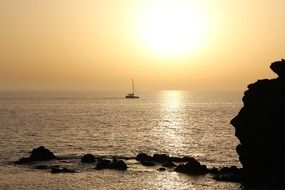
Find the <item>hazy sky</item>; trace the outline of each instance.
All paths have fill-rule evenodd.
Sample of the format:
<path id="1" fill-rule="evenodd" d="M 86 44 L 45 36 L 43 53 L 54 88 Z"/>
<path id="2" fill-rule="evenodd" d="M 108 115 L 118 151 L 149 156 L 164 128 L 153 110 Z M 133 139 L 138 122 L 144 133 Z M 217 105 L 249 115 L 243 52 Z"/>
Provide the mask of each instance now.
<path id="1" fill-rule="evenodd" d="M 276 77 L 269 69 L 269 63 L 285 57 L 285 29 L 284 0 L 192 0 L 172 0 L 68 0 L 0 0 L 0 89 L 54 89 L 128 90 L 130 86 L 130 79 L 135 78 L 137 88 L 141 90 L 159 90 L 164 89 L 203 90 L 245 89 L 247 84 L 259 79 Z"/>

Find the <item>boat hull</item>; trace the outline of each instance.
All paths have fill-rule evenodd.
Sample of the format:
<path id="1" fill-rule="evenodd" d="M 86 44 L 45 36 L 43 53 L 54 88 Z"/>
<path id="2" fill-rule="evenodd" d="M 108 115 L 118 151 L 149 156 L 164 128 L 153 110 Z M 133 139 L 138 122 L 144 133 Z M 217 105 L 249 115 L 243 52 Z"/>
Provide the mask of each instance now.
<path id="1" fill-rule="evenodd" d="M 140 97 L 138 96 L 132 96 L 128 95 L 124 97 L 127 99 L 138 99 Z"/>

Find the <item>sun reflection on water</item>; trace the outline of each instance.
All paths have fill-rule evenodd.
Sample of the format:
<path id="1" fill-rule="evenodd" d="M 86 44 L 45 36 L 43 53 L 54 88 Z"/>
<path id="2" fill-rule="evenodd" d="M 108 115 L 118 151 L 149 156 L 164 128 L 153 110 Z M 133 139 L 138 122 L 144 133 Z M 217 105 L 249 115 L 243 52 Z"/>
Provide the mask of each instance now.
<path id="1" fill-rule="evenodd" d="M 164 94 L 164 98 L 165 104 L 164 104 L 167 109 L 171 109 L 172 111 L 176 111 L 180 109 L 181 105 L 181 100 L 183 96 L 181 91 L 164 91 L 163 96 Z"/>
<path id="2" fill-rule="evenodd" d="M 161 174 L 155 176 L 155 180 L 156 184 L 152 184 L 155 185 L 158 189 L 165 190 L 170 190 L 177 189 L 177 187 L 180 187 L 187 186 L 187 190 L 189 188 L 193 190 L 195 190 L 191 181 L 189 178 L 183 178 L 186 176 L 182 176 L 178 174 L 175 172 L 167 172 L 163 173 L 159 173 Z M 187 184 L 187 185 L 184 184 L 188 183 Z"/>
<path id="3" fill-rule="evenodd" d="M 174 150 L 175 151 L 180 150 L 178 149 L 183 147 L 176 147 L 182 144 L 183 138 L 183 126 L 185 125 L 183 100 L 183 91 L 163 91 L 162 94 L 162 100 L 163 102 L 161 106 L 161 118 L 159 124 L 162 136 L 162 139 L 165 144 L 168 148 L 172 148 L 170 153 L 175 154 Z"/>

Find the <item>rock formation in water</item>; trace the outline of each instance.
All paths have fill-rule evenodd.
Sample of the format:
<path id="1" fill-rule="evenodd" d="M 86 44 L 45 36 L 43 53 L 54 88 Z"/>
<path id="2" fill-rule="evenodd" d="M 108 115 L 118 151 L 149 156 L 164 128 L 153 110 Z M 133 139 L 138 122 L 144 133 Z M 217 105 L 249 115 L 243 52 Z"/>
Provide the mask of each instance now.
<path id="1" fill-rule="evenodd" d="M 162 166 L 164 166 L 158 169 L 159 171 L 163 171 L 167 170 L 163 167 L 170 168 L 174 168 L 174 171 L 191 175 L 202 175 L 207 173 L 211 171 L 206 167 L 208 166 L 203 165 L 198 161 L 194 158 L 189 156 L 179 157 L 172 157 L 168 155 L 164 154 L 155 154 L 152 156 L 148 155 L 144 153 L 139 153 L 136 157 L 135 159 L 145 166 L 154 166 L 157 164 Z M 180 163 L 176 168 L 176 164 L 173 162 Z"/>
<path id="2" fill-rule="evenodd" d="M 52 152 L 44 147 L 45 146 L 41 146 L 37 148 L 35 148 L 33 149 L 30 156 L 28 157 L 21 158 L 20 160 L 15 163 L 19 164 L 23 164 L 36 161 L 46 161 L 56 159 L 56 156 L 52 153 L 54 152 Z"/>
<path id="3" fill-rule="evenodd" d="M 94 155 L 90 154 L 86 154 L 81 158 L 81 162 L 84 163 L 92 163 L 96 162 L 96 159 Z"/>
<path id="4" fill-rule="evenodd" d="M 265 179 L 270 181 L 270 183 L 274 183 L 285 176 L 285 150 L 285 69 L 285 60 L 283 60 L 272 63 L 270 67 L 278 76 L 276 79 L 267 79 L 259 80 L 252 84 L 248 85 L 248 89 L 244 94 L 243 101 L 244 105 L 237 116 L 231 120 L 231 124 L 235 127 L 236 135 L 240 142 L 236 149 L 239 156 L 239 159 L 243 167 L 243 170 L 250 180 L 260 180 Z"/>
<path id="5" fill-rule="evenodd" d="M 177 166 L 174 170 L 175 171 L 181 173 L 185 173 L 191 175 L 200 175 L 207 174 L 209 171 L 206 165 L 200 165 L 202 164 L 198 161 L 194 159 L 190 162 L 185 163 L 187 164 L 181 164 Z"/>
<path id="6" fill-rule="evenodd" d="M 95 169 L 99 170 L 106 169 L 123 170 L 121 171 L 127 170 L 128 167 L 126 163 L 122 160 L 114 159 L 111 161 L 112 160 L 102 159 L 98 159 L 97 162 Z"/>

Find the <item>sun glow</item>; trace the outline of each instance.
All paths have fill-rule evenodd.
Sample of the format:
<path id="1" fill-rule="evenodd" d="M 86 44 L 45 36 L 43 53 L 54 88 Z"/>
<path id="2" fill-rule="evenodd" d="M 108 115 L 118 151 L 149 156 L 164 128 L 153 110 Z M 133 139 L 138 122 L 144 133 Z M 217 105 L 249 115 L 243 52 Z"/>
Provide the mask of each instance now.
<path id="1" fill-rule="evenodd" d="M 173 56 L 186 54 L 193 51 L 199 47 L 206 37 L 207 29 L 205 19 L 206 21 L 206 14 L 199 10 L 197 6 L 195 7 L 188 2 L 190 1 L 159 1 L 147 7 L 146 6 L 141 18 L 140 35 L 146 45 L 150 47 L 154 51 L 159 54 L 164 55 Z"/>

